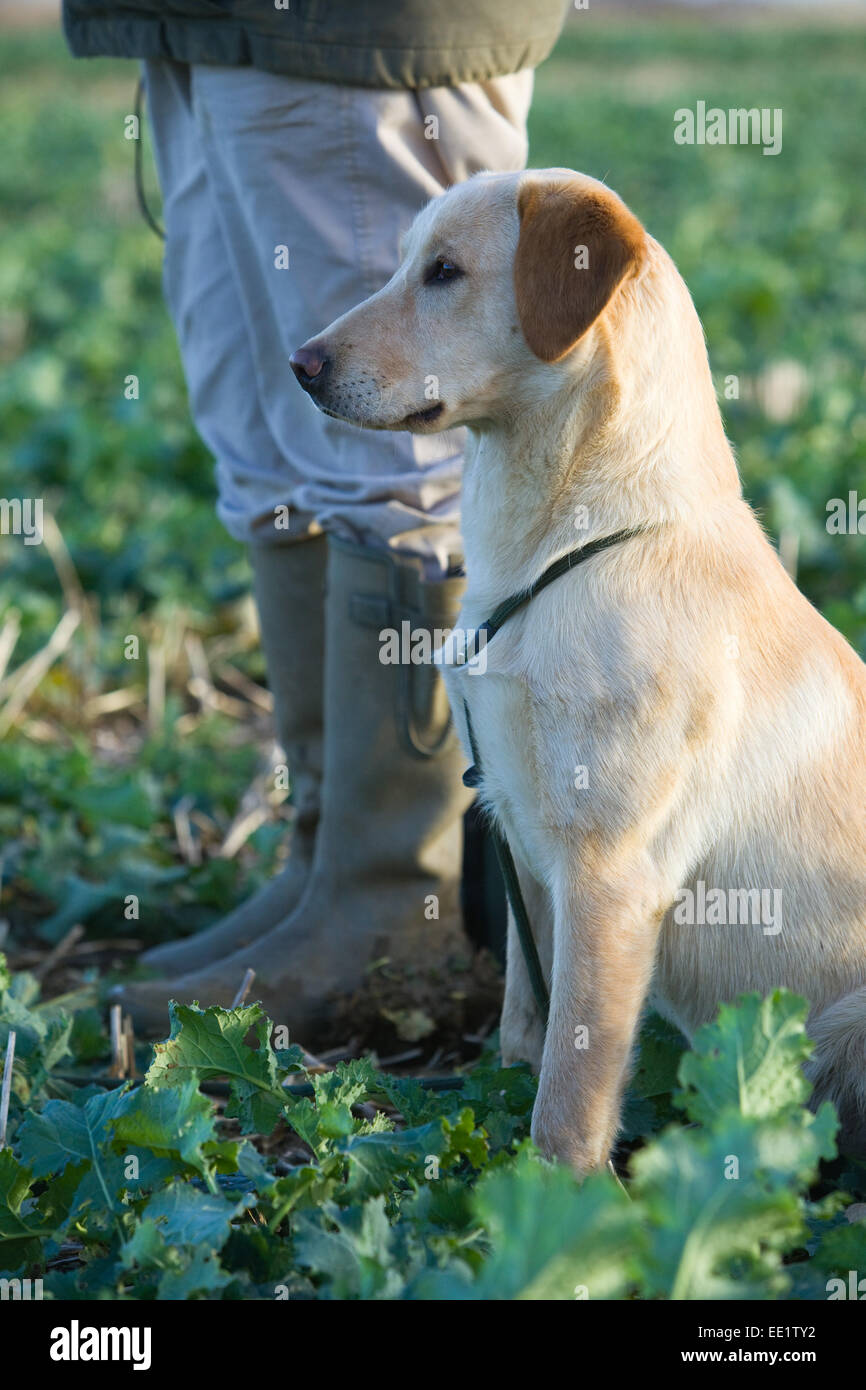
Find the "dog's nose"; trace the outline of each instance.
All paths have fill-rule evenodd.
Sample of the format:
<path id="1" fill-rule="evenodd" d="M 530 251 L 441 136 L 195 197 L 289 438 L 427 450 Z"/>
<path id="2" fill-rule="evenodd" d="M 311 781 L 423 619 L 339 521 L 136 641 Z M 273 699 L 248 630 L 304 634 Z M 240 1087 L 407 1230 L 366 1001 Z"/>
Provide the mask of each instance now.
<path id="1" fill-rule="evenodd" d="M 290 357 L 290 364 L 299 383 L 306 390 L 310 390 L 320 381 L 328 360 L 322 347 L 318 345 L 307 347 L 300 347 L 293 352 Z"/>

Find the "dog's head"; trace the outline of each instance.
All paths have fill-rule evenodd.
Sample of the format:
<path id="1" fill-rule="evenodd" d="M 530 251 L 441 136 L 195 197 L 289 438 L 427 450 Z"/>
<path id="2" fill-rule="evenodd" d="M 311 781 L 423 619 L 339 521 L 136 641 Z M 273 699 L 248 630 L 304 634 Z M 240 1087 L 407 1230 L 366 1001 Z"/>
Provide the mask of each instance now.
<path id="1" fill-rule="evenodd" d="M 481 174 L 441 195 L 420 212 L 404 239 L 400 268 L 383 288 L 292 353 L 291 363 L 299 382 L 324 412 L 368 428 L 429 432 L 488 420 L 557 389 L 557 378 L 581 370 L 592 356 L 593 338 L 625 282 L 640 273 L 648 242 L 642 226 L 616 195 L 600 182 L 564 169 L 518 174 Z"/>

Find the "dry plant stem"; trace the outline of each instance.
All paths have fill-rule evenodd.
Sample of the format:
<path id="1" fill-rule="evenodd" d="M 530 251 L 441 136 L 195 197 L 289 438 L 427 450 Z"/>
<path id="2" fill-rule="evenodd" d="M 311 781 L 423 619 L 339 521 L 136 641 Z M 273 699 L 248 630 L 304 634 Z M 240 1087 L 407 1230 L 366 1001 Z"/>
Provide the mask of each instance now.
<path id="1" fill-rule="evenodd" d="M 260 709 L 264 713 L 269 714 L 273 713 L 273 697 L 269 691 L 258 685 L 230 663 L 223 662 L 214 667 L 214 672 L 218 679 L 235 690 Z"/>
<path id="2" fill-rule="evenodd" d="M 81 612 L 69 609 L 64 613 L 46 645 L 28 661 L 18 668 L 4 683 L 10 693 L 0 715 L 0 736 L 4 735 L 18 720 L 25 708 L 28 701 L 59 655 L 65 650 L 81 621 Z"/>
<path id="3" fill-rule="evenodd" d="M 33 971 L 34 977 L 43 978 L 64 958 L 73 951 L 78 942 L 84 934 L 84 927 L 80 924 L 75 924 L 44 958 L 38 966 Z"/>
<path id="4" fill-rule="evenodd" d="M 223 859 L 231 859 L 235 856 L 251 836 L 269 819 L 270 809 L 268 805 L 262 803 L 235 819 L 232 824 L 225 839 L 218 852 L 218 856 Z"/>
<path id="5" fill-rule="evenodd" d="M 255 977 L 255 971 L 249 967 L 246 971 L 238 990 L 230 1006 L 232 1009 L 241 1006 L 244 1002 L 248 994 Z"/>
<path id="6" fill-rule="evenodd" d="M 163 724 L 165 712 L 166 674 L 166 661 L 164 645 L 159 641 L 154 641 L 148 647 L 148 726 L 153 731 L 159 730 Z"/>
<path id="7" fill-rule="evenodd" d="M 7 1041 L 2 1083 L 2 1090 L 0 1090 L 0 1150 L 6 1147 L 6 1139 L 8 1116 L 11 1092 L 16 1036 L 15 1030 L 10 1030 Z"/>
<path id="8" fill-rule="evenodd" d="M 2 689 L 4 676 L 18 639 L 20 632 L 20 615 L 17 609 L 11 609 L 7 615 L 0 633 L 0 689 Z"/>
<path id="9" fill-rule="evenodd" d="M 89 607 L 88 602 L 67 546 L 55 517 L 50 513 L 46 513 L 42 527 L 43 542 L 57 574 L 67 607 L 80 613 L 83 618 L 88 617 Z"/>
<path id="10" fill-rule="evenodd" d="M 125 1063 L 123 1037 L 122 1009 L 120 1004 L 113 1004 L 110 1010 L 110 1031 L 112 1060 L 109 1075 L 121 1079 L 125 1074 Z"/>
<path id="11" fill-rule="evenodd" d="M 182 856 L 187 863 L 196 868 L 201 862 L 201 846 L 192 834 L 189 815 L 194 803 L 191 796 L 187 795 L 178 802 L 174 809 L 173 816 L 177 841 Z"/>
<path id="12" fill-rule="evenodd" d="M 792 528 L 785 528 L 780 532 L 778 553 L 782 564 L 792 580 L 796 583 L 798 570 L 800 538 L 799 533 Z"/>
<path id="13" fill-rule="evenodd" d="M 190 672 L 190 677 L 187 682 L 187 689 L 203 707 L 214 710 L 235 718 L 244 719 L 248 717 L 248 706 L 246 701 L 238 700 L 217 690 L 214 684 L 204 646 L 197 634 L 189 632 L 184 637 L 184 647 Z"/>
<path id="14" fill-rule="evenodd" d="M 224 694 L 202 678 L 193 676 L 187 681 L 187 688 L 190 694 L 200 703 L 203 708 L 215 711 L 237 719 L 247 719 L 249 712 L 247 702 L 239 700 Z"/>
<path id="15" fill-rule="evenodd" d="M 122 1043 L 123 1049 L 125 1075 L 132 1078 L 136 1075 L 134 1044 L 134 1034 L 132 1016 L 128 1014 L 123 1019 Z"/>
<path id="16" fill-rule="evenodd" d="M 206 686 L 213 688 L 209 664 L 203 643 L 198 635 L 188 631 L 184 636 L 183 645 L 187 660 L 191 677 Z"/>
<path id="17" fill-rule="evenodd" d="M 119 688 L 90 698 L 85 702 L 84 711 L 86 718 L 93 720 L 105 715 L 119 712 L 136 706 L 142 703 L 145 697 L 143 688 L 136 686 L 125 688 Z"/>

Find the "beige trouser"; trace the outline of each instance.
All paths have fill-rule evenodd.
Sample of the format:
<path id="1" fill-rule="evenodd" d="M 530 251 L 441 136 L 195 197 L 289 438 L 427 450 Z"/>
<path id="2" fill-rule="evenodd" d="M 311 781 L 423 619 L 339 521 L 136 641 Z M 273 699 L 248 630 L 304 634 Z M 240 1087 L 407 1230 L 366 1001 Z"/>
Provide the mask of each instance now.
<path id="1" fill-rule="evenodd" d="M 531 70 L 479 84 L 414 92 L 342 87 L 274 75 L 249 68 L 222 68 L 155 60 L 144 64 L 167 234 L 164 285 L 180 344 L 196 427 L 216 459 L 219 516 L 235 538 L 251 542 L 286 541 L 284 506 L 290 506 L 289 534 L 299 538 L 320 528 L 365 544 L 422 554 L 431 577 L 460 562 L 459 503 L 463 430 L 425 437 L 364 431 L 322 415 L 294 383 L 288 360 L 292 349 L 385 283 L 398 265 L 400 237 L 424 202 L 480 169 L 513 170 L 524 166 L 527 150 L 525 123 L 532 91 Z"/>

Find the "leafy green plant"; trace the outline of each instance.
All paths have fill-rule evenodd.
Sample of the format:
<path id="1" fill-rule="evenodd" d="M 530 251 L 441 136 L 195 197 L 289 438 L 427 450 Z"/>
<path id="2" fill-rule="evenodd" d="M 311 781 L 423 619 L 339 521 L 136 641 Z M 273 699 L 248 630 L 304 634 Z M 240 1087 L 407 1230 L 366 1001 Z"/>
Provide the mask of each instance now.
<path id="1" fill-rule="evenodd" d="M 646 1136 L 632 1156 L 625 1188 L 606 1172 L 578 1184 L 567 1169 L 542 1159 L 527 1136 L 535 1083 L 524 1067 L 501 1068 L 488 1053 L 455 1091 L 427 1091 L 415 1080 L 383 1074 L 364 1058 L 306 1076 L 301 1048 L 273 1049 L 268 1021 L 257 1004 L 227 1010 L 171 1005 L 171 1036 L 157 1047 L 142 1084 L 76 1086 L 56 1074 L 61 1061 L 76 1061 L 74 1020 L 40 1004 L 34 981 L 6 975 L 0 1005 L 4 1041 L 12 1025 L 23 1043 L 14 1060 L 11 1147 L 0 1153 L 0 1267 L 9 1277 L 39 1271 L 49 1297 L 532 1300 L 639 1298 L 696 1299 L 826 1297 L 828 1278 L 843 1278 L 866 1261 L 866 1225 L 841 1224 L 841 1212 L 858 1194 L 856 1173 L 818 1202 L 809 1195 L 823 1161 L 835 1157 L 835 1114 L 828 1104 L 811 1114 L 801 1065 L 809 1053 L 803 1001 L 783 991 L 726 1005 L 687 1052 L 658 1019 L 647 1020 L 635 1075 L 638 1090 L 673 1083 L 676 1058 L 679 1087 L 668 1096 L 681 1118 Z M 267 1138 L 289 1126 L 307 1155 L 288 1164 L 268 1158 Z M 201 1087 L 221 1087 L 227 1097 L 221 1116 Z"/>

